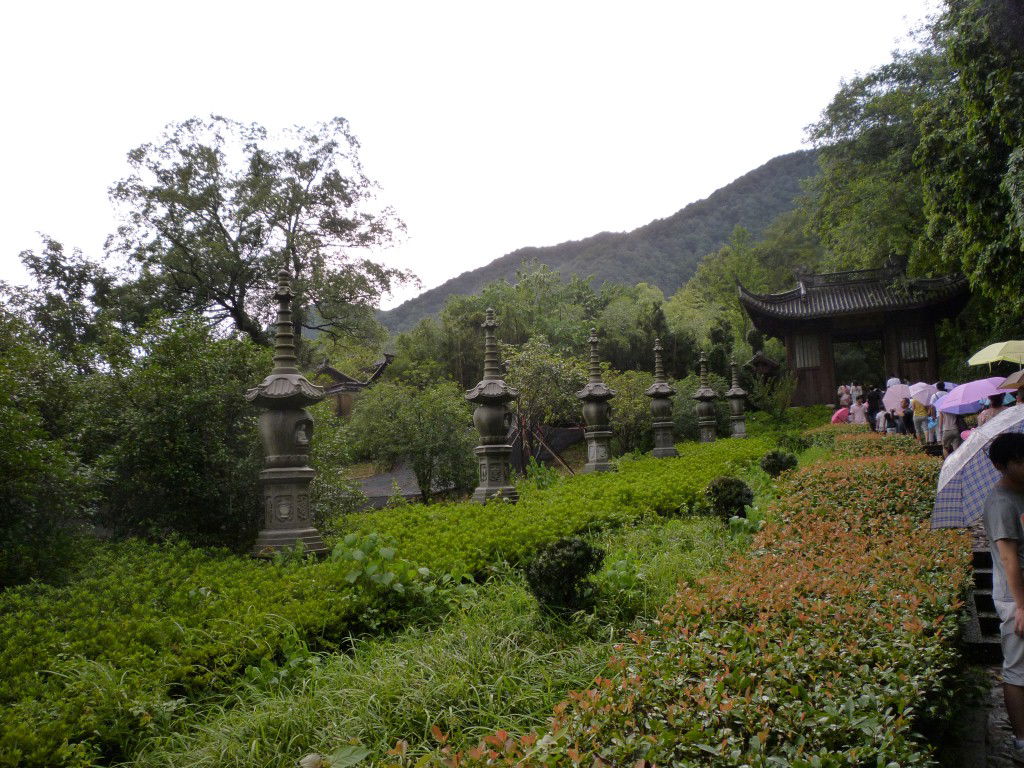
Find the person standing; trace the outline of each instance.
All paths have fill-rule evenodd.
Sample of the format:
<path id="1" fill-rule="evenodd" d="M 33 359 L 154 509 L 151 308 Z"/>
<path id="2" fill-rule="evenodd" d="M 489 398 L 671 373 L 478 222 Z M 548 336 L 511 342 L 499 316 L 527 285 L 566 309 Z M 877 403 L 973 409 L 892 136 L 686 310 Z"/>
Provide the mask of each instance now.
<path id="1" fill-rule="evenodd" d="M 910 436 L 915 436 L 914 411 L 908 398 L 902 398 L 900 408 L 902 418 L 903 428 L 900 434 L 906 434 Z"/>
<path id="2" fill-rule="evenodd" d="M 1004 404 L 1004 394 L 998 394 L 989 396 L 989 407 L 978 414 L 977 424 L 980 427 L 1007 407 Z"/>
<path id="3" fill-rule="evenodd" d="M 856 399 L 856 402 L 850 407 L 849 416 L 850 423 L 868 425 L 867 412 L 867 406 L 863 395 L 859 395 Z"/>
<path id="4" fill-rule="evenodd" d="M 956 415 L 939 410 L 938 413 L 938 426 L 941 443 L 942 445 L 943 457 L 947 457 L 960 446 L 963 442 L 960 435 L 961 429 Z"/>
<path id="5" fill-rule="evenodd" d="M 928 409 L 926 404 L 921 402 L 915 396 L 911 401 L 914 434 L 919 442 L 923 445 L 926 438 L 926 426 L 928 415 Z"/>
<path id="6" fill-rule="evenodd" d="M 866 400 L 868 420 L 876 431 L 884 431 L 884 427 L 878 427 L 878 413 L 883 410 L 882 393 L 877 386 L 871 386 L 868 391 Z"/>
<path id="7" fill-rule="evenodd" d="M 1000 632 L 1003 657 L 1002 675 L 1004 699 L 1013 735 L 1011 753 L 1015 762 L 1024 763 L 1024 528 L 1020 519 L 1024 513 L 1024 433 L 1005 433 L 997 436 L 990 445 L 988 456 L 1002 477 L 989 492 L 984 505 L 983 522 L 993 560 L 993 582 L 992 597 L 1001 622 Z"/>

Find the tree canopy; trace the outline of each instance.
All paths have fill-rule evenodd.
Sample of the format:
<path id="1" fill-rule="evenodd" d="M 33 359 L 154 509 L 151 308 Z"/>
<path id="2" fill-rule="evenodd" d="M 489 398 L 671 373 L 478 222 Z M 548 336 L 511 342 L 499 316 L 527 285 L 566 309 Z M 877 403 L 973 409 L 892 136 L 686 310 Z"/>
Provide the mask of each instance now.
<path id="1" fill-rule="evenodd" d="M 411 275 L 353 254 L 353 249 L 385 245 L 404 227 L 391 209 L 374 207 L 375 184 L 364 174 L 358 156 L 358 144 L 345 119 L 339 118 L 311 127 L 295 127 L 274 138 L 263 127 L 214 116 L 206 120 L 194 118 L 169 125 L 160 140 L 134 149 L 127 155 L 134 173 L 115 184 L 109 192 L 123 214 L 123 223 L 107 242 L 108 252 L 128 257 L 138 268 L 138 275 L 122 298 L 174 313 L 193 311 L 229 323 L 258 343 L 269 344 L 264 328 L 270 317 L 271 282 L 279 268 L 289 268 L 295 278 L 297 320 L 306 328 L 330 334 L 358 334 L 366 326 L 378 297 Z"/>

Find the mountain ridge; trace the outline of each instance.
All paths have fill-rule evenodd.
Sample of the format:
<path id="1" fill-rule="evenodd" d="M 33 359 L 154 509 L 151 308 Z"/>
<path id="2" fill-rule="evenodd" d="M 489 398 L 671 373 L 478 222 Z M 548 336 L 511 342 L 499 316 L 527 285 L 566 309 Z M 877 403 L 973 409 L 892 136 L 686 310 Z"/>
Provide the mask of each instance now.
<path id="1" fill-rule="evenodd" d="M 701 199 L 666 217 L 657 219 L 628 232 L 601 232 L 585 238 L 547 246 L 527 246 L 498 257 L 482 267 L 462 273 L 377 316 L 392 331 L 408 330 L 422 318 L 439 312 L 448 296 L 455 294 L 475 294 L 487 283 L 501 278 L 512 279 L 523 262 L 534 260 L 558 270 L 566 277 L 575 274 L 592 277 L 597 286 L 605 282 L 648 283 L 658 286 L 667 295 L 673 293 L 691 277 L 703 256 L 725 244 L 736 226 L 744 226 L 756 240 L 776 216 L 791 209 L 801 190 L 801 181 L 819 174 L 815 150 L 800 150 L 775 157 Z"/>

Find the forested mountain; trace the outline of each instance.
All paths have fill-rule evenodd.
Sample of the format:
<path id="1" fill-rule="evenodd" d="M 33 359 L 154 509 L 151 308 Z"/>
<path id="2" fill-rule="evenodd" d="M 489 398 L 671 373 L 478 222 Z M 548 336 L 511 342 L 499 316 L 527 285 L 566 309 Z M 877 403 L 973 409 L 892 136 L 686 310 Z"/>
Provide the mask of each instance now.
<path id="1" fill-rule="evenodd" d="M 512 279 L 523 261 L 536 260 L 561 272 L 566 277 L 575 274 L 594 277 L 595 285 L 608 281 L 631 284 L 646 282 L 657 286 L 670 296 L 694 274 L 701 257 L 725 244 L 736 226 L 744 226 L 756 240 L 773 218 L 793 207 L 793 200 L 801 192 L 800 181 L 818 174 L 815 151 L 807 150 L 779 156 L 711 194 L 708 198 L 692 203 L 669 217 L 656 220 L 628 233 L 604 232 L 582 240 L 543 247 L 525 247 L 505 255 L 480 268 L 462 274 L 380 315 L 380 320 L 393 331 L 407 330 L 424 317 L 438 312 L 448 296 L 455 294 L 474 294 L 488 282 L 503 278 Z"/>

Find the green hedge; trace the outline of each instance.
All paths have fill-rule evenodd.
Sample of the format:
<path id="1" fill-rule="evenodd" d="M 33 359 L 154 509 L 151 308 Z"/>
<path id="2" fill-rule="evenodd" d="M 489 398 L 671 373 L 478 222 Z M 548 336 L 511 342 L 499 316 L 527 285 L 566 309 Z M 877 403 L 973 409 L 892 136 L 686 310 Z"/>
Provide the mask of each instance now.
<path id="1" fill-rule="evenodd" d="M 478 573 L 495 560 L 521 561 L 542 545 L 567 535 L 626 523 L 649 513 L 667 514 L 692 511 L 701 503 L 702 490 L 717 476 L 733 472 L 760 458 L 773 446 L 763 438 L 721 439 L 711 444 L 685 443 L 677 446 L 681 456 L 670 459 L 644 458 L 619 462 L 619 472 L 576 475 L 545 489 L 525 489 L 518 504 L 494 502 L 483 505 L 468 503 L 452 503 L 427 506 L 405 505 L 352 516 L 342 524 L 344 531 L 375 532 L 395 542 L 399 556 L 425 566 L 435 572 L 461 575 Z"/>
<path id="2" fill-rule="evenodd" d="M 278 657 L 282 650 L 313 640 L 328 648 L 362 625 L 381 619 L 388 607 L 375 590 L 347 582 L 352 567 L 341 559 L 314 564 L 275 565 L 181 544 L 158 546 L 132 541 L 111 545 L 95 545 L 88 568 L 73 585 L 59 588 L 37 584 L 9 589 L 0 595 L 0 706 L 0 766 L 91 766 L 99 756 L 116 757 L 151 726 L 165 724 L 186 697 L 227 686 L 248 666 Z"/>

